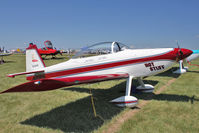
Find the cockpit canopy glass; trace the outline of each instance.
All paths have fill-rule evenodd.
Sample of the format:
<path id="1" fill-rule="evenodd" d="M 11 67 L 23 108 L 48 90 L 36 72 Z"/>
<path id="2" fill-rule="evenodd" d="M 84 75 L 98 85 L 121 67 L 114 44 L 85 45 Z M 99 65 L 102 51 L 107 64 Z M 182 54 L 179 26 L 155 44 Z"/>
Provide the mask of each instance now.
<path id="1" fill-rule="evenodd" d="M 100 43 L 99 43 L 86 47 L 83 48 L 71 58 L 74 58 L 72 59 L 77 58 L 81 58 L 100 55 L 106 54 L 110 54 L 125 50 L 125 49 L 129 49 L 129 47 L 121 43 L 117 42 L 102 42 Z"/>
<path id="2" fill-rule="evenodd" d="M 50 49 L 53 49 L 53 45 L 52 45 L 51 41 L 46 41 L 44 42 L 46 46 L 47 47 Z"/>

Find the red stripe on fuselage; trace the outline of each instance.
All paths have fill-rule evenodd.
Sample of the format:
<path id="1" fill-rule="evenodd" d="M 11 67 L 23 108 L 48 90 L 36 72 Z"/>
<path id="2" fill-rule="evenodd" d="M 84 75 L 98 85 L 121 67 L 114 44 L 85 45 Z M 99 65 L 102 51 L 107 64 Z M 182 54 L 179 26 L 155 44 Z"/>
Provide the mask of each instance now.
<path id="1" fill-rule="evenodd" d="M 142 58 L 138 59 L 134 59 L 130 60 L 116 62 L 112 63 L 108 63 L 104 64 L 91 66 L 87 66 L 79 68 L 70 69 L 56 72 L 49 73 L 45 73 L 45 78 L 48 78 L 62 76 L 67 76 L 69 75 L 82 73 L 86 72 L 90 72 L 92 71 L 106 69 L 114 67 L 122 66 L 132 64 L 144 62 L 148 61 L 159 60 L 176 60 L 176 49 L 173 50 L 165 54 L 151 57 Z M 28 79 L 26 80 L 33 80 L 34 76 L 30 76 L 26 78 Z"/>

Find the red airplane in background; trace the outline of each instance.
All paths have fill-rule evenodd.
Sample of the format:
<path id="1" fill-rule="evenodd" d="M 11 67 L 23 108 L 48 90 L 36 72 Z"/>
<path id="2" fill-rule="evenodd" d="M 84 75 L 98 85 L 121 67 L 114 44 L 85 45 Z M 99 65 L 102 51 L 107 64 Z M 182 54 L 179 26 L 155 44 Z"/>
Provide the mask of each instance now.
<path id="1" fill-rule="evenodd" d="M 49 55 L 52 55 L 52 58 L 56 58 L 54 57 L 58 54 L 62 55 L 62 52 L 61 51 L 56 49 L 55 46 L 53 49 L 53 46 L 51 42 L 52 41 L 46 40 L 44 43 L 45 47 L 38 49 L 39 54 L 42 56 L 43 55 L 47 55 L 45 57 Z"/>

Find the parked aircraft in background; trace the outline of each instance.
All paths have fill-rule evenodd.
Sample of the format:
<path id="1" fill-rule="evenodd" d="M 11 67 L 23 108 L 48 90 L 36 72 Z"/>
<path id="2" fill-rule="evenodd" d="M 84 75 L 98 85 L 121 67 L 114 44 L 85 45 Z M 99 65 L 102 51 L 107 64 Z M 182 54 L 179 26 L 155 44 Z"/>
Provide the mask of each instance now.
<path id="1" fill-rule="evenodd" d="M 4 51 L 4 47 L 2 48 L 0 48 L 0 55 L 1 59 L 0 60 L 0 64 L 3 64 L 5 62 L 3 58 L 4 56 L 8 56 L 12 54 L 13 53 L 10 53 L 5 50 Z"/>
<path id="2" fill-rule="evenodd" d="M 187 63 L 188 62 L 192 62 L 190 61 L 197 59 L 199 56 L 199 50 L 192 50 L 193 52 L 193 54 L 186 58 Z"/>
<path id="3" fill-rule="evenodd" d="M 57 48 L 53 48 L 53 46 L 51 42 L 52 41 L 46 40 L 44 43 L 44 45 L 45 47 L 38 49 L 38 51 L 41 56 L 44 55 L 45 55 L 45 57 L 49 55 L 53 56 L 52 57 L 52 58 L 56 58 L 54 57 L 58 54 L 62 55 L 62 52 L 61 51 L 56 49 Z"/>
<path id="4" fill-rule="evenodd" d="M 37 46 L 31 44 L 26 50 L 26 72 L 11 74 L 7 75 L 10 77 L 14 77 L 20 75 L 27 75 L 27 80 L 31 80 L 30 81 L 1 92 L 1 93 L 18 92 L 27 92 L 44 91 L 56 89 L 63 87 L 75 85 L 80 84 L 89 83 L 107 80 L 123 78 L 127 78 L 126 89 L 125 97 L 124 95 L 111 101 L 113 103 L 119 106 L 125 107 L 123 106 L 134 107 L 138 102 L 136 97 L 130 95 L 131 93 L 132 79 L 137 78 L 140 84 L 136 89 L 144 91 L 153 91 L 154 87 L 149 84 L 144 84 L 142 77 L 153 75 L 164 71 L 173 65 L 177 60 L 181 60 L 187 57 L 192 54 L 192 51 L 187 49 L 171 48 L 142 49 L 130 49 L 126 46 L 118 42 L 103 42 L 84 48 L 71 59 L 65 62 L 50 66 L 46 67 L 43 61 L 38 52 Z"/>

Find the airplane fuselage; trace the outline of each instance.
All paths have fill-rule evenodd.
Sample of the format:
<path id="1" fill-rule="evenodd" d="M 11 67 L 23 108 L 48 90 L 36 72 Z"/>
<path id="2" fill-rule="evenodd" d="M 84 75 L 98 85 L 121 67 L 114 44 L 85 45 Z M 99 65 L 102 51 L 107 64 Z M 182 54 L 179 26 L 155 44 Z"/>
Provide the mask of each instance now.
<path id="1" fill-rule="evenodd" d="M 46 67 L 42 59 L 39 54 L 38 50 L 36 46 L 31 44 L 29 46 L 26 50 L 26 72 L 11 74 L 7 76 L 12 77 L 27 74 L 27 80 L 32 80 L 25 83 L 11 88 L 0 93 L 15 92 L 27 92 L 44 91 L 57 89 L 63 87 L 79 84 L 96 82 L 113 79 L 122 78 L 127 78 L 125 96 L 120 97 L 110 101 L 116 104 L 116 105 L 124 107 L 124 106 L 133 107 L 137 104 L 137 98 L 130 95 L 131 91 L 132 81 L 133 78 L 137 78 L 140 85 L 136 89 L 140 91 L 150 92 L 154 90 L 153 86 L 149 84 L 144 84 L 141 78 L 147 76 L 153 75 L 164 71 L 170 67 L 177 61 L 186 58 L 193 52 L 187 49 L 173 48 L 144 49 L 127 49 L 123 44 L 116 42 L 102 42 L 82 49 L 75 57 L 65 62 L 58 64 L 52 66 Z"/>
<path id="2" fill-rule="evenodd" d="M 45 74 L 45 78 L 52 78 L 57 77 L 55 78 L 64 77 L 71 77 L 88 76 L 93 75 L 114 74 L 124 74 L 126 73 L 133 76 L 134 77 L 142 77 L 156 74 L 165 70 L 169 67 L 175 62 L 176 56 L 174 52 L 175 49 L 171 48 L 163 48 L 159 49 L 127 49 L 123 51 L 119 51 L 115 53 L 95 56 L 82 58 L 72 59 L 62 63 L 47 67 L 44 68 Z M 28 81 L 33 79 L 33 74 L 27 77 Z"/>

